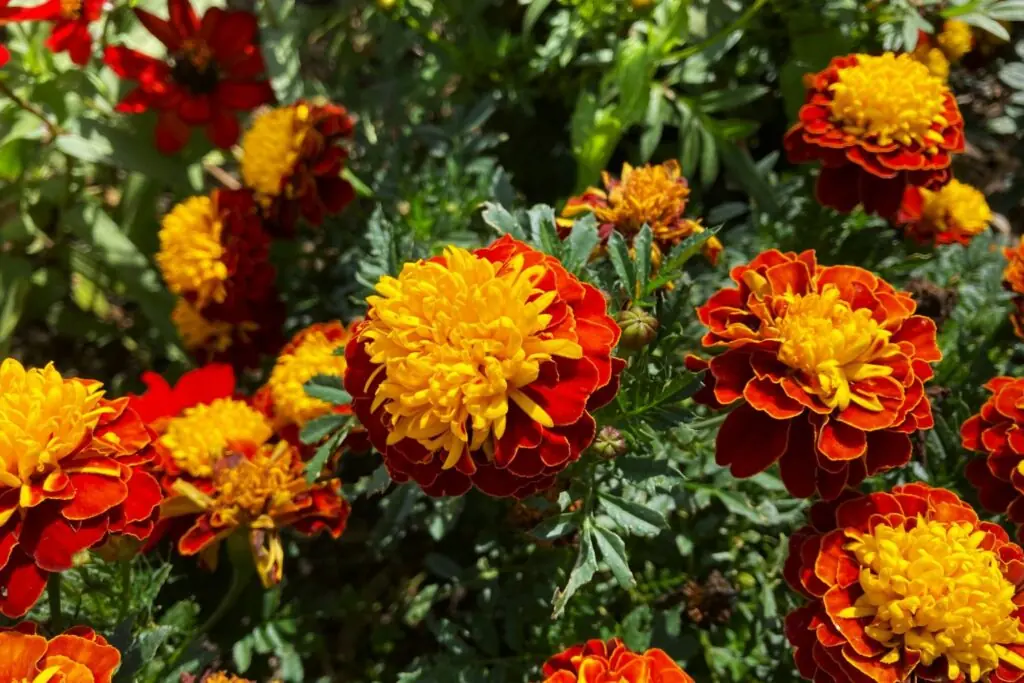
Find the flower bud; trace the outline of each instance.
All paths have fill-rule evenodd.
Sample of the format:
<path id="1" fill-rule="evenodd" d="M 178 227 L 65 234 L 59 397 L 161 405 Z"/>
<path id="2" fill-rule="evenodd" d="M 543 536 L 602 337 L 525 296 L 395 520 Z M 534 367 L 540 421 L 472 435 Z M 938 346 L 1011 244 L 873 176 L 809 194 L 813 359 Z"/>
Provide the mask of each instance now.
<path id="1" fill-rule="evenodd" d="M 635 306 L 627 310 L 622 311 L 616 316 L 616 320 L 622 330 L 622 334 L 620 343 L 623 348 L 635 351 L 642 349 L 653 341 L 656 337 L 659 324 L 656 318 L 642 308 Z"/>
<path id="2" fill-rule="evenodd" d="M 605 426 L 599 432 L 591 448 L 598 457 L 609 460 L 619 457 L 626 453 L 627 449 L 627 444 L 622 434 L 616 428 L 609 426 Z"/>

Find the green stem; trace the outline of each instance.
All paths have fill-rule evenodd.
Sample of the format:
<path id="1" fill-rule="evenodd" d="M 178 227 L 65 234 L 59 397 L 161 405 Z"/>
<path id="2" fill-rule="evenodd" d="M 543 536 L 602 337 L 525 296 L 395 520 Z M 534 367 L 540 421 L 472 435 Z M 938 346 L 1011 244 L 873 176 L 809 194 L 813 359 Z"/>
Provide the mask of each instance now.
<path id="1" fill-rule="evenodd" d="M 701 420 L 697 420 L 684 424 L 688 427 L 693 430 L 715 427 L 723 423 L 730 413 L 726 412 L 715 416 Z"/>
<path id="2" fill-rule="evenodd" d="M 50 627 L 54 633 L 60 633 L 63 629 L 63 618 L 61 600 L 61 581 L 62 575 L 59 573 L 51 573 L 47 582 L 47 591 L 50 613 Z"/>
<path id="3" fill-rule="evenodd" d="M 684 60 L 710 47 L 746 25 L 769 0 L 756 0 L 735 22 L 715 34 L 696 44 L 665 56 L 658 62 L 662 65 Z"/>

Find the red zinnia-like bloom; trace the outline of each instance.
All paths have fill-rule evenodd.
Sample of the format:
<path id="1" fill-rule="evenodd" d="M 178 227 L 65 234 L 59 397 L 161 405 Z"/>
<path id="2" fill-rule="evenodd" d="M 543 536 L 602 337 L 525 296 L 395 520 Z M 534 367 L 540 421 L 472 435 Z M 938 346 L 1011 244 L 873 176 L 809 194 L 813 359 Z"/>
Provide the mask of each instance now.
<path id="1" fill-rule="evenodd" d="M 964 150 L 963 118 L 947 85 L 909 55 L 887 53 L 878 57 L 860 54 L 834 58 L 825 70 L 805 77 L 808 93 L 797 122 L 786 135 L 785 147 L 791 162 L 821 161 L 822 167 L 817 183 L 817 198 L 824 205 L 846 213 L 861 204 L 865 211 L 889 218 L 895 216 L 908 184 L 936 190 L 950 180 L 951 155 Z"/>
<path id="2" fill-rule="evenodd" d="M 120 652 L 88 627 L 76 627 L 50 639 L 39 634 L 38 626 L 31 622 L 23 622 L 11 629 L 0 629 L 0 680 L 16 683 L 110 683 L 121 662 Z"/>
<path id="3" fill-rule="evenodd" d="M 474 253 L 452 246 L 440 257 L 405 265 L 399 277 L 382 277 L 369 301 L 367 320 L 359 324 L 347 349 L 346 389 L 353 397 L 353 408 L 396 482 L 414 479 L 430 495 L 461 495 L 474 485 L 488 495 L 524 497 L 543 489 L 594 440 L 596 426 L 590 412 L 611 400 L 617 389 L 621 362 L 611 356 L 621 332 L 607 312 L 602 293 L 568 273 L 557 260 L 507 236 Z"/>
<path id="4" fill-rule="evenodd" d="M 47 0 L 44 4 L 34 7 L 17 8 L 9 17 L 14 20 L 41 20 L 54 22 L 51 33 L 45 44 L 55 53 L 67 51 L 73 62 L 81 66 L 87 65 L 92 54 L 92 38 L 90 34 L 89 25 L 100 18 L 105 0 Z"/>
<path id="5" fill-rule="evenodd" d="M 810 523 L 791 536 L 784 574 L 788 584 L 810 602 L 788 614 L 784 631 L 795 648 L 796 667 L 805 679 L 823 683 L 912 683 L 918 681 L 1009 683 L 1024 679 L 1024 608 L 1017 606 L 1024 602 L 1024 553 L 997 524 L 980 521 L 973 509 L 950 491 L 912 483 L 889 492 L 864 495 L 848 490 L 838 501 L 817 503 L 810 509 Z"/>
<path id="6" fill-rule="evenodd" d="M 642 653 L 636 653 L 627 648 L 620 639 L 614 638 L 607 641 L 591 640 L 582 645 L 572 647 L 550 658 L 543 666 L 544 683 L 694 683 L 693 679 L 680 668 L 678 664 L 660 649 L 650 649 Z"/>
<path id="7" fill-rule="evenodd" d="M 100 546 L 112 536 L 125 535 L 142 541 L 152 533 L 162 497 L 157 481 L 142 468 L 154 458 L 153 435 L 125 399 L 107 400 L 100 382 L 64 378 L 50 365 L 43 369 L 26 369 L 13 358 L 0 363 L 0 613 L 11 618 L 23 616 L 41 596 L 49 574 L 70 569 L 77 553 Z"/>
<path id="8" fill-rule="evenodd" d="M 726 419 L 717 437 L 717 463 L 729 466 L 734 476 L 749 477 L 779 461 L 782 479 L 792 496 L 809 497 L 816 491 L 826 499 L 836 498 L 846 486 L 856 486 L 868 475 L 908 463 L 911 453 L 910 432 L 933 427 L 931 408 L 922 384 L 934 374 L 929 364 L 940 360 L 934 321 L 914 314 L 916 306 L 910 295 L 899 291 L 870 272 L 854 266 L 819 267 L 813 250 L 798 254 L 768 250 L 730 273 L 738 287 L 719 290 L 697 312 L 709 331 L 702 340 L 705 347 L 725 349 L 709 362 L 692 356 L 686 360 L 691 370 L 708 369 L 707 388 L 697 399 L 718 407 L 743 401 Z"/>
<path id="9" fill-rule="evenodd" d="M 17 8 L 8 8 L 9 0 L 0 0 L 0 25 L 9 21 L 11 17 L 17 10 Z M 6 66 L 10 58 L 10 54 L 4 44 L 0 41 L 0 67 Z M 0 40 L 2 42 L 3 34 L 0 34 Z"/>
<path id="10" fill-rule="evenodd" d="M 141 9 L 133 10 L 145 27 L 167 47 L 168 59 L 164 61 L 124 47 L 107 47 L 105 62 L 122 78 L 137 81 L 139 85 L 118 104 L 117 110 L 126 113 L 140 113 L 151 110 L 157 110 L 156 145 L 164 154 L 174 154 L 187 144 L 193 127 L 204 127 L 208 138 L 217 147 L 228 148 L 238 140 L 240 130 L 236 112 L 249 111 L 274 100 L 257 40 L 257 16 L 247 11 L 228 11 L 215 7 L 208 9 L 200 20 L 188 0 L 168 0 L 169 20 L 163 20 Z"/>
<path id="11" fill-rule="evenodd" d="M 987 509 L 997 513 L 1006 513 L 1018 527 L 1018 537 L 1024 538 L 1024 407 L 1024 379 L 1003 376 L 992 379 L 984 385 L 993 394 L 982 407 L 980 413 L 969 418 L 960 428 L 964 448 L 984 454 L 984 459 L 974 459 L 967 465 L 966 474 L 971 483 L 978 489 L 981 502 Z"/>
<path id="12" fill-rule="evenodd" d="M 291 105 L 271 110 L 257 117 L 242 139 L 241 173 L 245 184 L 255 192 L 267 215 L 268 224 L 273 231 L 288 236 L 292 235 L 300 215 L 313 226 L 319 226 L 326 216 L 338 213 L 355 197 L 351 184 L 340 176 L 349 153 L 341 144 L 353 135 L 353 122 L 344 107 L 332 104 L 319 105 L 301 101 Z"/>

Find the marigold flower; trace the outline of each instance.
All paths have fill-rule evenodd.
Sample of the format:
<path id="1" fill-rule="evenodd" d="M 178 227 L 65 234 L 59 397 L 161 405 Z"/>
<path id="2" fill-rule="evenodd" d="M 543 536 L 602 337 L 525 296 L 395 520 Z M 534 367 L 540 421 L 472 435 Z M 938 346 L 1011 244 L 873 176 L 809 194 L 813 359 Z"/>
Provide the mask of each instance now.
<path id="1" fill-rule="evenodd" d="M 353 122 L 344 108 L 333 104 L 317 105 L 302 100 L 291 105 L 271 110 L 257 117 L 243 137 L 241 171 L 245 184 L 255 192 L 267 214 L 269 223 L 276 232 L 292 235 L 300 214 L 312 225 L 319 226 L 326 216 L 340 212 L 355 197 L 351 184 L 340 176 L 348 156 L 347 150 L 339 144 L 353 135 Z"/>
<path id="2" fill-rule="evenodd" d="M 608 172 L 601 173 L 605 190 L 593 187 L 589 188 L 581 195 L 569 199 L 558 222 L 566 237 L 575 217 L 587 212 L 593 213 L 599 223 L 599 234 L 603 245 L 614 230 L 620 232 L 630 244 L 645 224 L 651 228 L 654 239 L 653 264 L 660 264 L 662 255 L 691 235 L 704 232 L 705 228 L 698 221 L 684 217 L 690 191 L 686 180 L 682 175 L 677 161 L 671 160 L 659 165 L 646 165 L 636 168 L 624 163 L 620 179 L 613 178 Z M 717 261 L 723 248 L 717 237 L 711 237 L 703 245 L 703 254 L 714 265 Z"/>
<path id="3" fill-rule="evenodd" d="M 942 30 L 936 38 L 936 42 L 950 61 L 955 62 L 960 60 L 973 48 L 974 38 L 971 26 L 964 21 L 952 19 L 944 22 Z"/>
<path id="4" fill-rule="evenodd" d="M 306 480 L 302 458 L 295 447 L 283 441 L 275 445 L 233 444 L 233 449 L 214 466 L 209 486 L 203 489 L 181 478 L 173 484 L 178 497 L 169 499 L 162 508 L 165 516 L 195 515 L 193 524 L 178 541 L 178 551 L 185 556 L 201 554 L 205 563 L 215 568 L 220 543 L 237 530 L 246 533 L 255 564 L 265 587 L 276 585 L 282 578 L 284 554 L 280 539 L 280 529 L 291 527 L 309 536 L 325 530 L 334 538 L 340 537 L 346 524 L 351 506 L 340 496 L 340 480 L 333 479 L 310 486 Z"/>
<path id="5" fill-rule="evenodd" d="M 954 179 L 936 191 L 912 186 L 907 188 L 896 222 L 903 224 L 906 234 L 919 243 L 933 242 L 937 244 L 959 243 L 965 245 L 975 236 L 987 229 L 992 219 L 992 212 L 983 193 L 975 188 Z"/>
<path id="6" fill-rule="evenodd" d="M 166 62 L 125 47 L 107 47 L 104 60 L 120 78 L 138 81 L 138 87 L 127 94 L 116 107 L 119 112 L 137 114 L 152 110 L 157 110 L 156 146 L 164 154 L 175 154 L 189 142 L 192 127 L 204 127 L 207 137 L 216 147 L 229 148 L 238 140 L 240 130 L 236 115 L 274 101 L 274 96 L 265 73 L 265 66 L 257 41 L 258 23 L 255 15 L 245 11 L 226 11 L 218 7 L 209 8 L 200 19 L 188 0 L 168 0 L 169 20 L 164 20 L 139 8 L 133 9 L 141 23 L 167 48 Z"/>
<path id="7" fill-rule="evenodd" d="M 185 348 L 202 363 L 217 362 L 229 362 L 236 368 L 249 368 L 258 366 L 263 356 L 276 352 L 283 343 L 282 331 L 285 315 L 283 304 L 275 293 L 267 301 L 246 302 L 230 308 L 212 305 L 200 311 L 185 299 L 179 299 L 171 314 L 171 319 L 182 338 Z"/>
<path id="8" fill-rule="evenodd" d="M 201 683 L 256 683 L 250 680 L 242 678 L 224 671 L 218 671 L 205 675 L 202 679 Z"/>
<path id="9" fill-rule="evenodd" d="M 543 666 L 544 683 L 694 683 L 693 679 L 680 668 L 678 664 L 660 649 L 650 649 L 642 653 L 637 653 L 628 649 L 619 638 L 614 638 L 607 641 L 590 640 L 583 644 L 572 647 L 550 658 Z"/>
<path id="10" fill-rule="evenodd" d="M 557 260 L 507 236 L 474 253 L 452 246 L 435 259 L 406 264 L 398 278 L 382 277 L 369 301 L 368 319 L 358 325 L 347 347 L 346 389 L 353 397 L 354 410 L 396 482 L 414 479 L 430 495 L 461 495 L 474 485 L 488 495 L 523 497 L 543 489 L 594 440 L 596 426 L 590 412 L 611 400 L 616 391 L 622 362 L 611 356 L 620 334 L 599 291 L 568 273 Z"/>
<path id="11" fill-rule="evenodd" d="M 87 64 L 92 54 L 92 39 L 89 28 L 90 24 L 102 16 L 104 0 L 47 0 L 41 6 L 14 8 L 8 17 L 14 21 L 28 20 L 35 21 L 49 21 L 53 23 L 51 33 L 45 44 L 53 53 L 67 52 L 75 64 L 82 66 Z"/>
<path id="12" fill-rule="evenodd" d="M 950 61 L 941 49 L 933 46 L 928 40 L 920 40 L 912 54 L 913 58 L 928 68 L 930 73 L 944 82 L 948 80 L 951 67 Z"/>
<path id="13" fill-rule="evenodd" d="M 1024 379 L 1001 376 L 986 382 L 985 387 L 992 394 L 978 413 L 964 422 L 960 432 L 964 448 L 984 454 L 984 458 L 974 459 L 967 465 L 966 474 L 969 481 L 977 488 L 982 505 L 993 512 L 1006 513 L 1018 527 L 1018 538 L 1024 538 L 1024 411 L 1019 406 L 1024 395 Z"/>
<path id="14" fill-rule="evenodd" d="M 15 683 L 110 683 L 121 662 L 119 651 L 91 629 L 84 627 L 73 628 L 60 635 L 48 639 L 38 633 L 38 626 L 31 622 L 23 622 L 11 629 L 0 630 L 0 671 L 3 675 L 3 680 Z"/>
<path id="15" fill-rule="evenodd" d="M 973 509 L 950 491 L 912 483 L 885 493 L 861 494 L 848 490 L 837 501 L 816 503 L 810 511 L 810 523 L 791 536 L 784 574 L 788 584 L 810 602 L 787 616 L 785 632 L 795 649 L 796 666 L 805 680 L 845 682 L 980 681 L 995 683 L 1018 681 L 1024 676 L 1024 610 L 1017 605 L 1024 599 L 1024 553 L 997 524 L 980 521 Z"/>
<path id="16" fill-rule="evenodd" d="M 75 554 L 101 545 L 113 535 L 126 535 L 143 540 L 153 531 L 161 496 L 158 482 L 141 467 L 153 460 L 152 434 L 125 399 L 106 400 L 101 382 L 64 378 L 50 365 L 42 369 L 27 369 L 10 357 L 0 364 L 0 573 L 0 613 L 11 618 L 23 616 L 40 597 L 50 573 L 71 569 Z"/>
<path id="17" fill-rule="evenodd" d="M 1024 237 L 1022 237 L 1015 248 L 1007 247 L 1003 249 L 1003 255 L 1008 262 L 1003 274 L 1003 278 L 1004 286 L 1011 291 L 1018 294 L 1024 294 Z"/>
<path id="18" fill-rule="evenodd" d="M 815 191 L 821 204 L 848 213 L 861 204 L 865 211 L 889 218 L 896 214 L 907 185 L 937 189 L 950 180 L 951 155 L 964 150 L 963 120 L 949 87 L 908 54 L 878 56 L 858 54 L 835 58 L 825 70 L 805 77 L 808 91 L 805 105 L 801 108 L 798 121 L 786 135 L 784 143 L 789 158 L 793 163 L 823 162 Z"/>
<path id="19" fill-rule="evenodd" d="M 708 369 L 707 388 L 697 399 L 718 407 L 742 401 L 727 417 L 717 436 L 717 463 L 729 467 L 735 477 L 750 477 L 779 461 L 783 481 L 792 496 L 808 497 L 816 491 L 825 499 L 835 499 L 846 486 L 856 486 L 868 475 L 906 464 L 911 456 L 910 432 L 933 427 L 931 408 L 922 384 L 933 375 L 930 364 L 941 359 L 933 320 L 915 314 L 914 299 L 866 270 L 852 266 L 819 267 L 813 250 L 797 254 L 768 250 L 730 273 L 738 287 L 719 290 L 697 312 L 709 331 L 702 339 L 704 347 L 725 349 L 709 362 L 691 356 L 686 361 L 691 370 Z"/>

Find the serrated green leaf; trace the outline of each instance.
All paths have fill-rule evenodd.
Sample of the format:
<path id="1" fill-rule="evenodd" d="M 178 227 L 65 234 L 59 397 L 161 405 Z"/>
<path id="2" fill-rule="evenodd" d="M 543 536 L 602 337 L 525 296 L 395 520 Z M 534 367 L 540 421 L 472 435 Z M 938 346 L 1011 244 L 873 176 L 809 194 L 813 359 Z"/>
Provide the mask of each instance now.
<path id="1" fill-rule="evenodd" d="M 574 220 L 572 228 L 565 242 L 564 249 L 563 264 L 570 272 L 577 273 L 587 264 L 600 241 L 600 237 L 597 228 L 596 219 L 592 213 L 588 213 Z"/>
<path id="2" fill-rule="evenodd" d="M 647 287 L 651 272 L 651 260 L 653 241 L 653 232 L 649 225 L 645 224 L 634 239 L 634 246 L 636 278 L 636 283 L 635 290 L 642 293 L 647 291 Z"/>
<path id="3" fill-rule="evenodd" d="M 315 418 L 302 427 L 300 434 L 300 439 L 303 444 L 310 445 L 318 443 L 332 432 L 351 419 L 349 416 L 333 413 Z"/>
<path id="4" fill-rule="evenodd" d="M 543 520 L 535 527 L 530 532 L 531 535 L 541 540 L 549 541 L 562 537 L 571 533 L 579 528 L 580 516 L 579 512 L 569 512 L 553 516 Z"/>
<path id="5" fill-rule="evenodd" d="M 349 405 L 353 397 L 345 390 L 342 378 L 334 375 L 318 375 L 305 382 L 304 388 L 307 395 L 336 406 Z"/>
<path id="6" fill-rule="evenodd" d="M 636 582 L 629 568 L 624 540 L 617 534 L 598 525 L 594 525 L 594 534 L 597 546 L 601 553 L 601 557 L 608 566 L 616 580 L 622 588 L 627 589 L 634 587 Z"/>
<path id="7" fill-rule="evenodd" d="M 659 534 L 661 530 L 667 528 L 667 522 L 661 513 L 639 504 L 605 492 L 600 492 L 598 496 L 602 508 L 618 526 L 632 535 L 653 537 Z"/>
<path id="8" fill-rule="evenodd" d="M 608 241 L 608 256 L 621 284 L 627 291 L 628 295 L 631 299 L 636 296 L 637 277 L 634 263 L 629 252 L 629 247 L 619 231 L 611 231 Z"/>
<path id="9" fill-rule="evenodd" d="M 570 573 L 566 586 L 562 589 L 556 589 L 553 599 L 553 611 L 552 618 L 557 619 L 563 614 L 569 599 L 583 586 L 591 581 L 598 568 L 591 526 L 589 521 L 585 521 L 581 531 L 579 550 L 575 565 Z"/>
<path id="10" fill-rule="evenodd" d="M 527 215 L 530 227 L 532 240 L 541 250 L 557 258 L 561 258 L 562 248 L 562 242 L 557 233 L 555 215 L 552 207 L 545 205 L 536 205 L 527 210 Z"/>
<path id="11" fill-rule="evenodd" d="M 501 205 L 491 202 L 487 202 L 482 213 L 482 218 L 486 224 L 490 226 L 501 234 L 508 234 L 521 241 L 527 241 L 528 238 L 523 228 L 515 217 Z"/>

